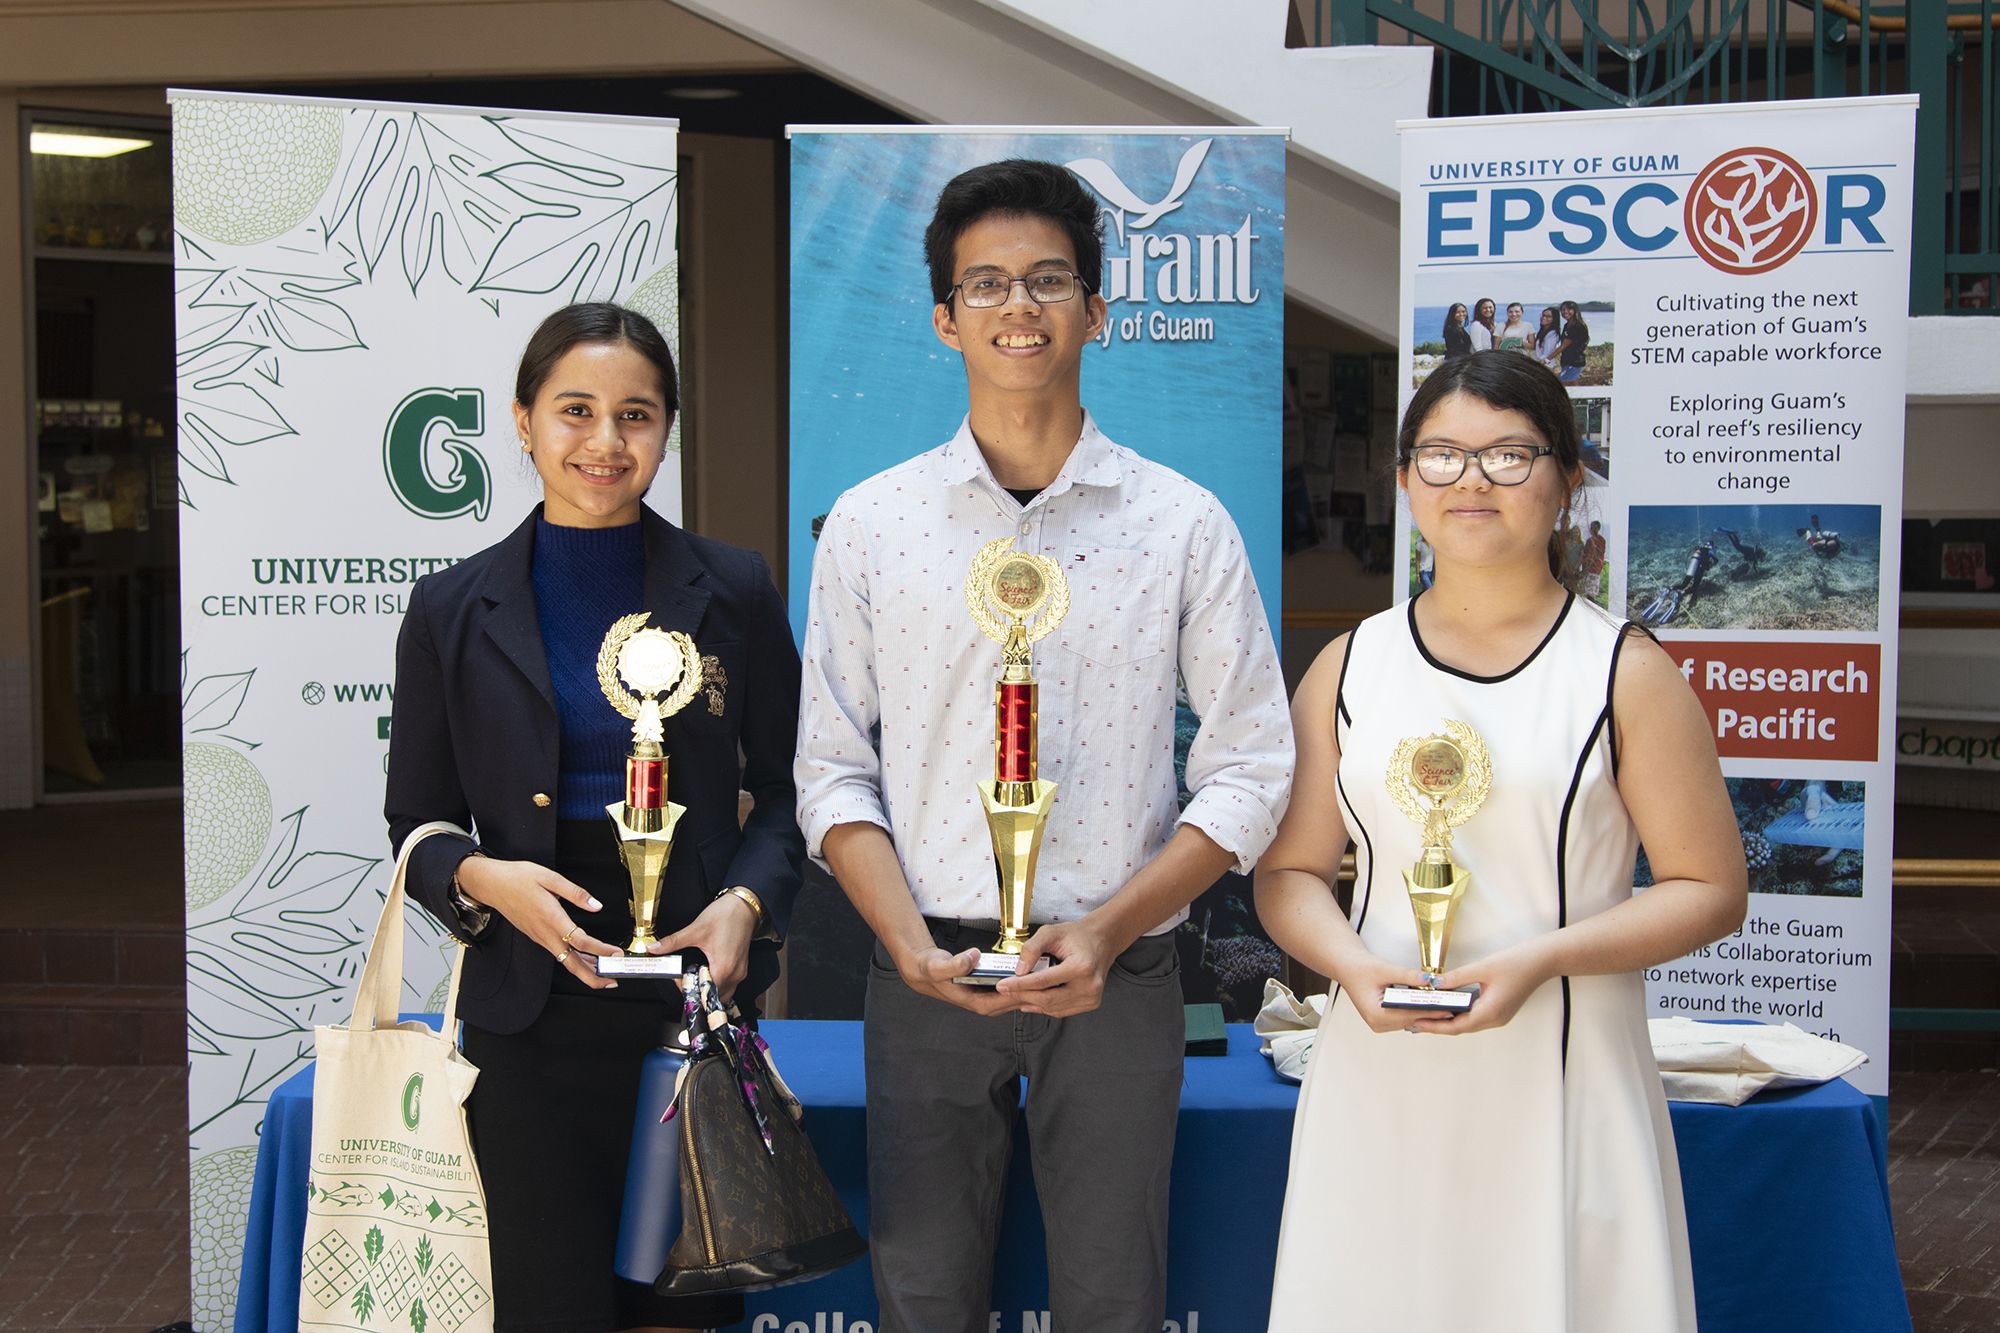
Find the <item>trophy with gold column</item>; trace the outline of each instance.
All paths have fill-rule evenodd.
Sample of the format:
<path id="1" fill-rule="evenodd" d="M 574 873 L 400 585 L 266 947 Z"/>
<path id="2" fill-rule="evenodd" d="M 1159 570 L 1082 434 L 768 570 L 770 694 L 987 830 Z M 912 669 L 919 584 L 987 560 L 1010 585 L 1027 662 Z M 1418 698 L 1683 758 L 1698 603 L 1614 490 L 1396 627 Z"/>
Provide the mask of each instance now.
<path id="1" fill-rule="evenodd" d="M 626 760 L 626 799 L 606 805 L 621 859 L 630 877 L 634 932 L 622 955 L 595 958 L 597 973 L 607 976 L 680 976 L 684 968 L 681 957 L 651 955 L 659 901 L 676 827 L 686 808 L 667 800 L 668 763 L 663 746 L 663 721 L 683 709 L 701 688 L 703 671 L 700 655 L 688 634 L 644 627 L 650 613 L 642 612 L 620 618 L 604 638 L 597 661 L 598 679 L 606 699 L 633 723 L 633 746 Z"/>
<path id="2" fill-rule="evenodd" d="M 1013 550 L 1011 536 L 988 543 L 975 556 L 964 588 L 968 606 L 982 632 L 1003 646 L 1002 669 L 995 692 L 995 779 L 979 783 L 979 795 L 988 821 L 998 877 L 1000 934 L 992 951 L 983 951 L 971 974 L 954 979 L 963 985 L 992 985 L 1014 974 L 1029 933 L 1029 915 L 1034 876 L 1044 829 L 1058 784 L 1037 777 L 1037 683 L 1032 675 L 1030 646 L 1054 630 L 1068 611 L 1069 591 L 1060 565 L 1048 557 Z"/>
<path id="3" fill-rule="evenodd" d="M 1415 918 L 1420 966 L 1427 980 L 1423 987 L 1387 986 L 1382 1007 L 1461 1013 L 1471 1006 L 1477 992 L 1437 988 L 1434 981 L 1443 973 L 1455 913 L 1472 876 L 1450 858 L 1451 832 L 1478 811 L 1490 791 L 1492 771 L 1489 753 L 1480 735 L 1462 721 L 1446 720 L 1445 734 L 1403 739 L 1392 754 L 1385 780 L 1393 797 L 1406 815 L 1423 826 L 1421 856 L 1412 869 L 1403 873 Z"/>

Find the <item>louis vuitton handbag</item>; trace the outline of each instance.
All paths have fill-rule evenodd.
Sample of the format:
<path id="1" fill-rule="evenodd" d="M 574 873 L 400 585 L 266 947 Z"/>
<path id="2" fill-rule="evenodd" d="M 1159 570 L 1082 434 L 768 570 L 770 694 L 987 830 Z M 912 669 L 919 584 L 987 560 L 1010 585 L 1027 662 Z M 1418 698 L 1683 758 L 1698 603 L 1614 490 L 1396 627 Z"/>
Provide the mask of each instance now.
<path id="1" fill-rule="evenodd" d="M 680 1120 L 682 1231 L 655 1286 L 665 1296 L 757 1291 L 811 1279 L 860 1258 L 868 1249 L 830 1183 L 800 1124 L 802 1107 L 778 1074 L 763 1037 L 743 1026 L 736 1006 L 721 1001 L 706 966 L 684 983 L 691 1048 L 669 1116 Z"/>
<path id="2" fill-rule="evenodd" d="M 494 1326 L 486 1202 L 470 1143 L 464 1106 L 478 1073 L 455 1046 L 455 1010 L 463 948 L 455 959 L 440 1032 L 419 1021 L 399 1022 L 397 999 L 402 987 L 405 878 L 410 851 L 423 836 L 457 828 L 440 823 L 422 826 L 406 840 L 362 970 L 350 1024 L 315 1028 L 316 1069 L 299 1316 L 300 1333 L 490 1333 Z"/>

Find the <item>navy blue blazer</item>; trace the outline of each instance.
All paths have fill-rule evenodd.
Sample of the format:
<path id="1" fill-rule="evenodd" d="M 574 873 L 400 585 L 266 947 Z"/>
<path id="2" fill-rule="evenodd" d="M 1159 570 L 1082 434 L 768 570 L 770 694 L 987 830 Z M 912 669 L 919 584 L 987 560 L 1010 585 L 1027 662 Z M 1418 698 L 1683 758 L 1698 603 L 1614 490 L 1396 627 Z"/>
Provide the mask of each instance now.
<path id="1" fill-rule="evenodd" d="M 473 830 L 474 839 L 438 834 L 420 843 L 411 860 L 406 890 L 468 946 L 458 1012 L 476 1025 L 501 1034 L 524 1030 L 543 1010 L 556 964 L 550 952 L 495 913 L 490 924 L 468 939 L 447 899 L 458 863 L 476 849 L 504 859 L 549 863 L 556 849 L 559 726 L 530 574 L 538 509 L 498 544 L 416 582 L 399 636 L 385 807 L 392 850 L 425 821 L 447 820 Z M 703 694 L 666 724 L 670 799 L 688 808 L 677 829 L 660 910 L 661 935 L 691 920 L 717 894 L 738 883 L 757 893 L 781 937 L 799 887 L 805 843 L 796 823 L 792 776 L 801 670 L 783 603 L 762 556 L 686 532 L 648 509 L 643 511 L 644 605 L 651 627 L 684 631 L 722 666 L 728 685 L 719 717 Z M 740 994 L 754 997 L 777 977 L 776 941 L 756 941 Z M 754 800 L 747 821 L 738 826 L 738 787 Z"/>

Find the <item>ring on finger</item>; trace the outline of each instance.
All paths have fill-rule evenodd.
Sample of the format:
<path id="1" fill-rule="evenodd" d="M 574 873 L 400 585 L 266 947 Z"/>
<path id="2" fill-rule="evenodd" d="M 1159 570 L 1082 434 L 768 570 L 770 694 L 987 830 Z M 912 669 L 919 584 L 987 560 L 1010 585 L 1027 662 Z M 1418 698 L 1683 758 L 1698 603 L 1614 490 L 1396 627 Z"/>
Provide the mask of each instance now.
<path id="1" fill-rule="evenodd" d="M 561 944 L 566 948 L 569 946 L 572 938 L 580 929 L 580 924 L 573 924 L 561 937 Z"/>
<path id="2" fill-rule="evenodd" d="M 555 961 L 559 963 L 565 963 L 570 956 L 572 951 L 565 945 L 555 956 Z"/>

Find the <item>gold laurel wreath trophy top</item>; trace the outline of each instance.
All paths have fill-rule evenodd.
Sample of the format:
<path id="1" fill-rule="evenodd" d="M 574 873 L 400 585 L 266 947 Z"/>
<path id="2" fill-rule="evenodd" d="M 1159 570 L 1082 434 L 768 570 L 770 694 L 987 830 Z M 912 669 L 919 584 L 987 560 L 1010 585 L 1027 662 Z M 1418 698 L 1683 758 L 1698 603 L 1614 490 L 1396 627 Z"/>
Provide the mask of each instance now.
<path id="1" fill-rule="evenodd" d="M 1420 966 L 1427 980 L 1423 987 L 1391 986 L 1385 989 L 1382 1007 L 1461 1013 L 1473 1004 L 1477 991 L 1440 989 L 1434 982 L 1443 973 L 1455 914 L 1472 875 L 1450 858 L 1451 832 L 1473 816 L 1488 797 L 1492 778 L 1491 759 L 1481 736 L 1463 721 L 1446 720 L 1444 734 L 1403 739 L 1393 752 L 1386 775 L 1388 790 L 1406 815 L 1423 826 L 1421 856 L 1412 869 L 1403 873 L 1415 918 Z"/>
<path id="2" fill-rule="evenodd" d="M 963 985 L 992 985 L 1014 974 L 1029 934 L 1031 896 L 1039 851 L 1057 784 L 1039 778 L 1037 767 L 1037 684 L 1032 674 L 1030 647 L 1055 629 L 1069 610 L 1069 590 L 1060 565 L 1050 557 L 1013 550 L 1010 536 L 985 544 L 973 560 L 964 589 L 969 610 L 983 634 L 1002 645 L 1002 670 L 995 689 L 995 776 L 977 786 L 989 827 L 998 878 L 1000 934 L 992 950 L 983 952 L 971 973 L 954 979 Z"/>
<path id="3" fill-rule="evenodd" d="M 668 770 L 663 744 L 663 720 L 680 712 L 702 688 L 703 661 L 688 634 L 644 627 L 649 613 L 642 612 L 620 618 L 605 636 L 597 660 L 598 681 L 605 697 L 622 715 L 633 720 L 633 746 L 626 760 L 626 798 L 606 807 L 630 882 L 634 932 L 622 955 L 594 958 L 598 973 L 607 976 L 681 976 L 684 962 L 679 956 L 656 956 L 646 952 L 653 943 L 660 896 L 676 827 L 686 808 L 667 800 Z"/>

